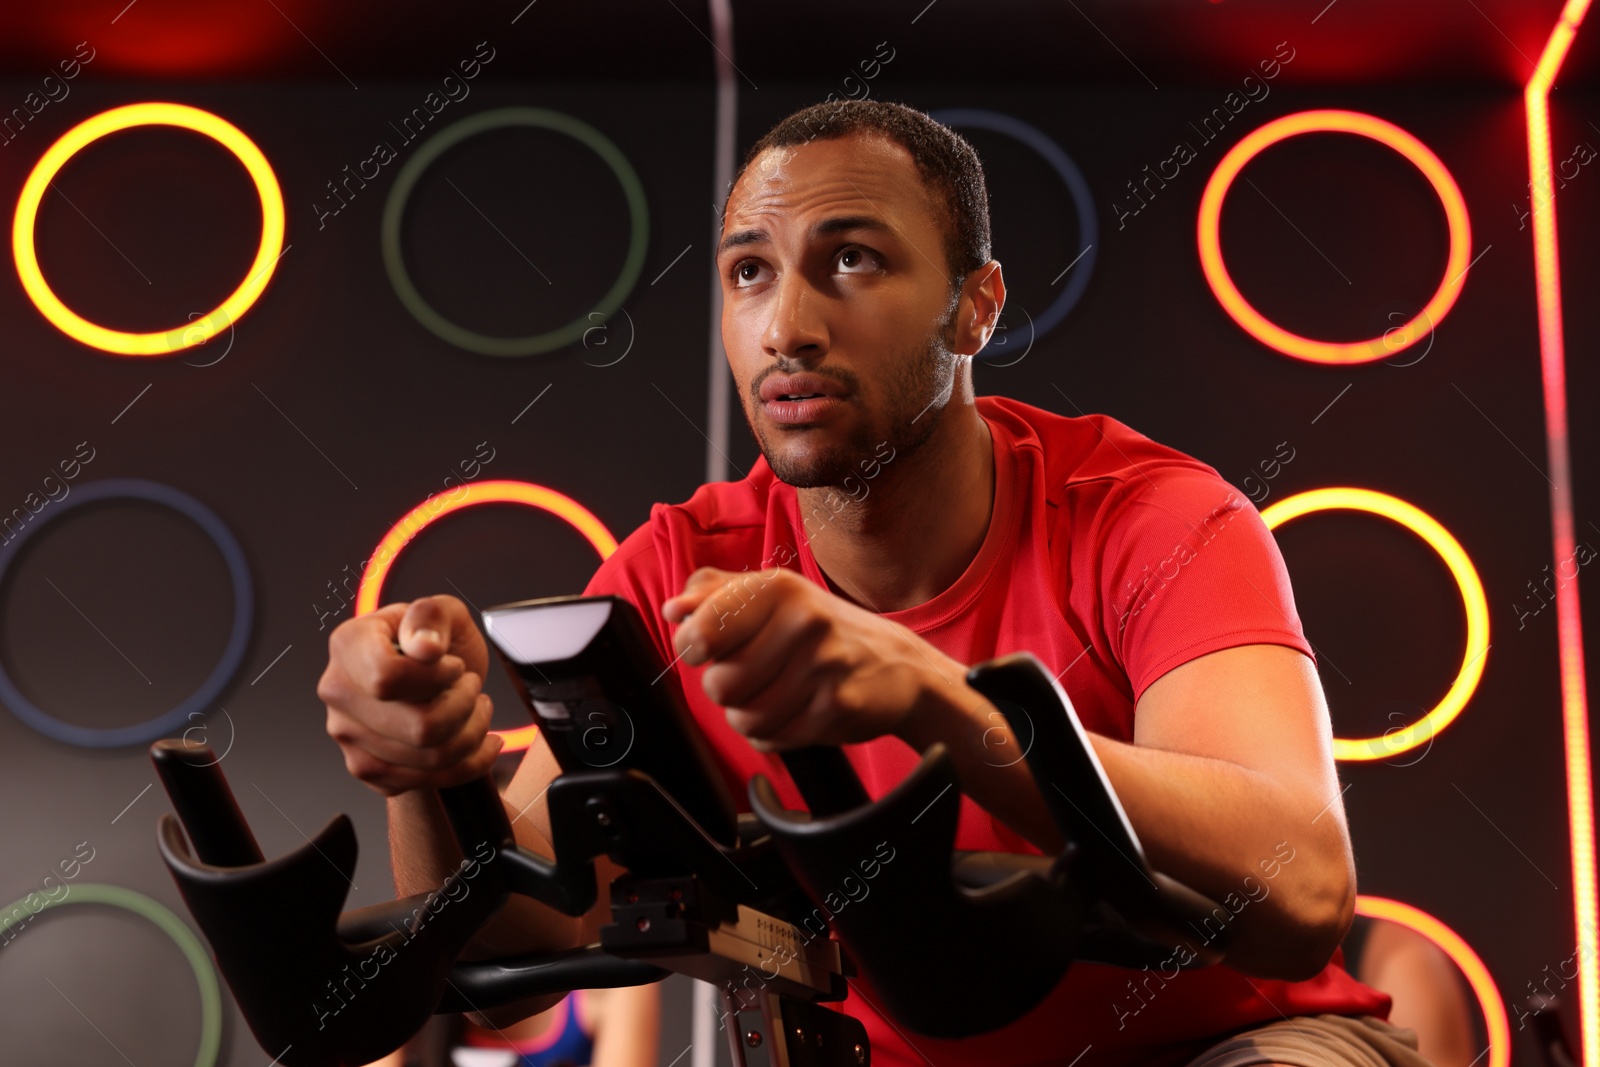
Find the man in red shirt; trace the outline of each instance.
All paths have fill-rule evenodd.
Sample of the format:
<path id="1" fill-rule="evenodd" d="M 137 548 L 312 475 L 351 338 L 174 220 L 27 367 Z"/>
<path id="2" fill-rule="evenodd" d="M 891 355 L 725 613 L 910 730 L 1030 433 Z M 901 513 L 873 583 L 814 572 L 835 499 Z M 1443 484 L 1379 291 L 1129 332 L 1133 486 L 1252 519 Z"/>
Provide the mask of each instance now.
<path id="1" fill-rule="evenodd" d="M 968 665 L 1025 648 L 1058 674 L 1153 865 L 1223 903 L 1231 930 L 1227 964 L 1190 971 L 1075 965 L 1045 1002 L 1010 1026 L 960 1042 L 908 1035 L 873 1009 L 874 990 L 858 982 L 842 1008 L 864 1021 L 879 1065 L 1176 1064 L 1425 1067 L 1411 1032 L 1386 1024 L 1390 998 L 1350 978 L 1336 952 L 1354 911 L 1354 868 L 1322 692 L 1280 556 L 1257 511 L 1211 468 L 1101 415 L 1066 418 L 1011 399 L 974 396 L 970 362 L 990 338 L 1006 297 L 1000 264 L 991 258 L 983 170 L 969 144 L 922 113 L 897 104 L 840 100 L 793 114 L 752 148 L 729 197 L 716 263 L 723 290 L 722 340 L 761 458 L 743 480 L 702 486 L 684 505 L 659 505 L 598 570 L 585 592 L 621 595 L 637 605 L 742 805 L 750 775 L 764 772 L 790 807 L 803 806 L 777 752 L 811 744 L 843 745 L 872 797 L 896 786 L 935 740 L 948 746 L 964 791 L 956 848 L 1055 853 L 1062 845 L 1003 717 L 963 680 Z M 435 886 L 457 860 L 433 789 L 484 773 L 499 750 L 481 683 L 489 658 L 472 616 L 456 597 L 390 604 L 335 629 L 319 693 L 350 773 L 388 797 L 397 892 Z M 609 912 L 606 899 L 579 919 L 519 899 L 478 937 L 476 956 L 588 944 Z M 504 795 L 520 844 L 550 855 L 544 792 L 558 767 L 542 740 L 530 749 Z M 547 1006 L 539 997 L 484 1017 L 510 1020 Z"/>

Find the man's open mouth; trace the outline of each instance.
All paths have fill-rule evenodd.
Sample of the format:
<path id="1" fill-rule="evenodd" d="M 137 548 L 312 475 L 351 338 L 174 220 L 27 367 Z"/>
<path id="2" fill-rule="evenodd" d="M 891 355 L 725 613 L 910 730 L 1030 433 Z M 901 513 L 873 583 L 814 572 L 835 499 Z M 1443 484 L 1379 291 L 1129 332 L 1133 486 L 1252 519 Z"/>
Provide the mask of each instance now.
<path id="1" fill-rule="evenodd" d="M 809 372 L 786 375 L 773 375 L 764 380 L 759 388 L 759 398 L 767 403 L 795 403 L 809 401 L 840 399 L 847 391 L 841 384 L 823 375 Z"/>

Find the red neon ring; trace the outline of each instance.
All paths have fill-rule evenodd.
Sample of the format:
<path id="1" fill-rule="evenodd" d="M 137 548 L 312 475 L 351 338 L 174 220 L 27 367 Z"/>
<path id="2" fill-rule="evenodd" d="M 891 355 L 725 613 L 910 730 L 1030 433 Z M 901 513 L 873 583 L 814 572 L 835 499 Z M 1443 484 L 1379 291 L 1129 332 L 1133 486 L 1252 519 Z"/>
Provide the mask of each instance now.
<path id="1" fill-rule="evenodd" d="M 584 535 L 604 561 L 618 548 L 618 542 L 601 521 L 575 500 L 551 489 L 532 483 L 510 480 L 465 483 L 463 495 L 455 499 L 434 495 L 412 509 L 388 531 L 371 557 L 361 579 L 355 604 L 355 616 L 367 614 L 378 607 L 383 583 L 399 552 L 424 528 L 446 515 L 470 506 L 494 503 L 518 503 L 542 509 L 563 519 Z M 539 730 L 536 725 L 514 729 L 490 731 L 505 738 L 502 752 L 526 751 Z"/>
<path id="2" fill-rule="evenodd" d="M 1492 975 L 1476 952 L 1453 930 L 1429 914 L 1413 906 L 1387 898 L 1359 894 L 1355 906 L 1356 914 L 1372 918 L 1389 920 L 1422 935 L 1444 952 L 1460 970 L 1474 993 L 1484 1017 L 1488 1049 L 1487 1067 L 1509 1067 L 1511 1050 L 1508 1020 L 1505 1004 Z"/>
<path id="3" fill-rule="evenodd" d="M 1209 180 L 1202 197 L 1198 220 L 1198 240 L 1202 269 L 1209 285 L 1224 309 L 1246 332 L 1268 346 L 1294 358 L 1325 364 L 1358 364 L 1393 356 L 1431 332 L 1454 304 L 1464 283 L 1471 245 L 1470 228 L 1465 201 L 1452 176 L 1437 156 L 1412 134 L 1376 116 L 1344 110 L 1328 109 L 1300 112 L 1277 119 L 1251 132 L 1224 156 Z M 1443 282 L 1424 308 L 1407 323 L 1370 340 L 1344 343 L 1316 341 L 1284 330 L 1261 315 L 1242 295 L 1227 272 L 1220 246 L 1220 214 L 1230 184 L 1246 164 L 1266 147 L 1292 136 L 1313 132 L 1344 132 L 1369 137 L 1394 149 L 1416 166 L 1433 186 L 1445 210 L 1449 234 L 1449 250 Z"/>

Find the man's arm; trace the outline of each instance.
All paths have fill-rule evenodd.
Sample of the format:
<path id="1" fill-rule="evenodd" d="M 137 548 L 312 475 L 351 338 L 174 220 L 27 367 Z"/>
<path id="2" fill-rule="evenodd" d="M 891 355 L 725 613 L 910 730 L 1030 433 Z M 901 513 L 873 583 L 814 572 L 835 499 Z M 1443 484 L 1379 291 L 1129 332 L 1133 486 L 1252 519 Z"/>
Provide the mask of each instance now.
<path id="1" fill-rule="evenodd" d="M 436 791 L 488 773 L 501 747 L 499 739 L 488 735 L 493 706 L 481 686 L 488 663 L 486 646 L 464 604 L 455 597 L 439 596 L 387 605 L 367 615 L 344 622 L 330 635 L 330 659 L 317 689 L 328 710 L 327 732 L 341 747 L 349 773 L 387 797 L 392 867 L 398 896 L 436 890 L 463 860 Z M 612 872 L 602 859 L 600 900 L 586 916 L 574 917 L 515 894 L 462 952 L 465 960 L 565 949 L 593 941 L 602 915 L 609 915 L 607 890 Z M 528 751 L 502 799 L 519 845 L 547 857 L 553 855 L 544 792 L 559 768 L 541 736 Z M 523 1000 L 475 1015 L 475 1021 L 487 1026 L 505 1025 L 555 1004 L 561 993 Z"/>
<path id="2" fill-rule="evenodd" d="M 1233 902 L 1228 965 L 1257 976 L 1301 980 L 1323 969 L 1352 921 L 1355 891 L 1353 858 L 1331 751 L 1331 730 L 1319 680 L 1308 658 L 1287 646 L 1256 644 L 1215 651 L 1172 669 L 1147 688 L 1136 708 L 1133 745 L 1090 733 L 1095 749 L 1152 865 L 1221 903 Z M 1024 762 L 995 766 L 1020 751 L 997 710 L 947 667 L 898 734 L 919 751 L 938 739 L 949 747 L 965 791 L 982 807 L 1050 854 L 1060 849 L 1059 837 Z"/>
<path id="3" fill-rule="evenodd" d="M 1250 905 L 1231 909 L 1230 965 L 1261 977 L 1306 978 L 1322 970 L 1346 930 L 1353 910 L 1353 866 L 1331 754 L 1331 730 L 1319 683 L 1308 657 L 1290 647 L 1258 643 L 1209 652 L 1166 672 L 1148 686 L 1136 705 L 1133 745 L 1091 735 L 1092 742 L 1153 866 L 1219 901 L 1250 899 Z M 850 603 L 789 571 L 776 573 L 749 602 L 737 601 L 736 573 L 703 567 L 663 607 L 663 617 L 680 624 L 673 639 L 687 668 L 707 664 L 699 681 L 710 700 L 724 707 L 728 722 L 761 751 L 853 743 L 892 733 L 920 751 L 936 740 L 948 746 L 964 789 L 980 806 L 1049 853 L 1061 845 L 1043 800 L 999 712 L 965 682 L 966 667 L 905 627 Z"/>
<path id="4" fill-rule="evenodd" d="M 567 949 L 597 942 L 599 927 L 609 919 L 609 883 L 622 869 L 603 856 L 595 863 L 600 893 L 595 904 L 584 916 L 568 916 L 532 899 L 514 894 L 496 916 L 480 929 L 459 958 L 469 961 Z M 436 889 L 462 858 L 435 790 L 416 790 L 388 798 L 390 846 L 397 896 Z M 546 857 L 554 857 L 546 793 L 559 768 L 541 732 L 529 748 L 502 797 L 518 846 Z M 557 1004 L 565 994 L 559 992 L 524 999 L 470 1013 L 473 1023 L 486 1028 L 503 1028 Z"/>

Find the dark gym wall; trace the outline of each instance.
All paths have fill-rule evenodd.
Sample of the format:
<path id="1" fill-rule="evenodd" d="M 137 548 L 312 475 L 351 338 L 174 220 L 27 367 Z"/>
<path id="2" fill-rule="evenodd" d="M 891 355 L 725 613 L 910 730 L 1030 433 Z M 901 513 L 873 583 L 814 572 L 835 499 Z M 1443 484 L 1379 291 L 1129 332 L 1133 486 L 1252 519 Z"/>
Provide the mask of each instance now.
<path id="1" fill-rule="evenodd" d="M 986 107 L 1041 129 L 1081 167 L 1095 200 L 1099 235 L 1088 291 L 1059 328 L 1033 339 L 1027 323 L 1052 301 L 1084 241 L 1058 176 L 1030 149 L 990 131 L 965 131 L 987 166 L 995 244 L 1010 290 L 1001 343 L 975 374 L 978 388 L 1069 415 L 1102 411 L 1204 460 L 1264 506 L 1304 489 L 1351 484 L 1397 495 L 1434 516 L 1462 542 L 1488 589 L 1491 647 L 1482 684 L 1459 720 L 1424 750 L 1341 769 L 1362 891 L 1405 900 L 1439 917 L 1472 943 L 1511 1005 L 1573 953 L 1572 906 L 1553 606 L 1537 612 L 1529 588 L 1552 563 L 1530 229 L 1522 228 L 1527 176 L 1520 83 L 1341 84 L 1314 6 L 1234 71 L 1092 79 L 1067 63 L 967 82 L 936 78 L 939 11 L 822 38 L 814 79 L 767 77 L 745 58 L 773 47 L 764 35 L 742 52 L 737 152 L 790 111 L 823 98 L 885 39 L 898 52 L 871 83 L 872 96 L 925 108 Z M 549 78 L 506 47 L 423 134 L 494 106 L 548 107 L 595 126 L 637 170 L 649 203 L 648 256 L 624 309 L 581 343 L 546 356 L 504 360 L 467 353 L 431 335 L 399 303 L 379 255 L 379 221 L 396 173 L 416 147 L 391 129 L 440 79 L 357 74 L 359 91 L 326 70 L 292 80 L 142 81 L 85 68 L 70 93 L 0 147 L 0 202 L 14 204 L 29 169 L 52 140 L 82 118 L 124 103 L 163 98 L 215 111 L 245 131 L 270 159 L 285 192 L 288 248 L 266 293 L 226 338 L 171 359 L 120 359 L 68 340 L 34 310 L 11 269 L 0 280 L 0 424 L 6 429 L 0 515 L 21 504 L 64 459 L 90 454 L 71 487 L 118 476 L 159 480 L 201 499 L 231 527 L 248 557 L 257 602 L 243 666 L 190 735 L 213 744 L 266 855 L 295 849 L 339 811 L 351 814 L 363 847 L 348 906 L 391 897 L 382 800 L 346 774 L 314 690 L 356 572 L 392 523 L 475 458 L 482 477 L 533 481 L 577 498 L 621 538 L 645 520 L 652 502 L 685 500 L 705 472 L 715 98 L 707 42 L 682 19 L 662 41 L 683 53 L 677 79 Z M 1471 212 L 1473 264 L 1460 299 L 1433 335 L 1387 365 L 1313 367 L 1264 348 L 1228 319 L 1201 277 L 1193 231 L 1201 191 L 1221 155 L 1247 131 L 1283 114 L 1325 106 L 1371 112 L 1415 134 L 1450 167 Z M 0 588 L 0 663 L 28 698 L 64 721 L 99 727 L 143 722 L 178 703 L 209 673 L 226 643 L 232 601 L 222 558 L 193 524 L 157 506 L 123 501 L 30 520 L 51 525 L 11 565 Z M 623 191 L 596 155 L 557 134 L 525 130 L 485 134 L 444 155 L 417 184 L 404 223 L 407 264 L 421 291 L 448 317 L 487 334 L 537 334 L 579 317 L 617 276 L 629 236 Z M 1424 304 L 1445 268 L 1445 218 L 1429 185 L 1388 148 L 1322 134 L 1268 149 L 1229 193 L 1222 242 L 1238 284 L 1275 322 L 1314 336 L 1371 337 Z M 181 131 L 143 130 L 108 137 L 65 167 L 39 216 L 40 261 L 62 298 L 87 318 L 124 329 L 157 329 L 210 309 L 254 254 L 259 215 L 245 173 L 214 144 Z M 1304 518 L 1279 533 L 1339 736 L 1370 736 L 1416 717 L 1438 700 L 1460 663 L 1465 630 L 1452 577 L 1429 548 L 1383 519 L 1333 513 Z M 201 1022 L 192 976 L 173 942 L 142 920 L 105 908 L 48 911 L 0 948 L 0 1001 L 11 1064 L 88 1062 L 187 1063 Z M 78 880 L 130 887 L 187 916 L 154 847 L 155 820 L 168 806 L 141 745 L 97 751 L 61 745 L 0 714 L 0 897 L 16 901 L 86 841 L 93 854 Z M 454 515 L 412 542 L 389 577 L 384 600 L 451 592 L 479 605 L 580 590 L 598 559 L 578 533 L 548 514 L 495 505 Z M 1600 547 L 1594 464 L 1595 231 L 1600 180 L 1581 166 L 1559 192 L 1579 541 Z M 1282 39 L 1296 58 L 1211 142 L 1192 129 Z M 1558 92 L 1552 111 L 1555 159 L 1600 139 L 1600 99 L 1582 85 Z M 327 187 L 381 140 L 399 153 L 335 215 Z M 1130 189 L 1182 139 L 1197 155 L 1139 209 Z M 661 1062 L 689 1044 L 688 982 L 670 981 Z M 224 1064 L 266 1062 L 225 995 Z M 493 34 L 468 26 L 432 42 L 440 76 Z M 735 401 L 728 455 L 738 477 L 757 455 Z M 14 67 L 0 83 L 0 106 L 23 101 L 43 73 Z M 497 727 L 526 722 L 508 684 L 493 677 Z M 1006 31 L 1024 39 L 1048 23 L 1019 9 Z M 1083 24 L 1074 49 L 1104 48 Z"/>
<path id="2" fill-rule="evenodd" d="M 690 86 L 581 85 L 530 85 L 493 77 L 491 62 L 463 105 L 474 110 L 529 103 L 583 117 L 624 148 L 650 197 L 650 255 L 626 311 L 557 357 L 497 360 L 455 350 L 422 329 L 398 304 L 381 263 L 377 232 L 386 189 L 376 182 L 318 228 L 313 198 L 434 86 L 424 83 L 367 86 L 349 103 L 333 87 L 185 86 L 182 101 L 224 115 L 254 138 L 277 170 L 289 213 L 288 248 L 267 297 L 214 346 L 167 361 L 119 360 L 78 347 L 41 319 L 12 276 L 0 313 L 7 325 L 5 498 L 18 503 L 83 440 L 94 452 L 71 487 L 104 477 L 150 477 L 201 498 L 237 533 L 249 558 L 258 601 L 249 655 L 219 707 L 188 733 L 213 745 L 268 856 L 299 846 L 340 810 L 353 816 L 363 851 L 349 906 L 391 898 L 382 800 L 346 773 L 315 694 L 332 627 L 345 618 L 361 567 L 391 524 L 433 492 L 448 499 L 463 474 L 534 481 L 579 499 L 620 538 L 645 519 L 652 501 L 685 499 L 701 479 L 706 377 L 707 273 L 692 252 L 666 270 L 687 244 L 705 250 L 711 218 L 708 154 L 710 109 L 707 91 Z M 189 522 L 158 506 L 117 502 L 70 513 L 26 548 L 5 583 L 3 664 L 31 701 L 71 722 L 103 727 L 147 720 L 179 702 L 208 674 L 227 638 L 231 597 L 222 558 Z M 515 131 L 478 137 L 428 171 L 408 211 L 408 261 L 420 287 L 447 314 L 487 332 L 535 333 L 561 326 L 605 291 L 620 268 L 628 236 L 622 190 L 597 156 L 552 134 Z M 91 319 L 133 330 L 186 319 L 223 279 L 241 276 L 255 250 L 259 213 L 244 172 L 196 134 L 121 133 L 67 167 L 39 223 L 45 271 L 68 278 L 61 295 Z M 138 1062 L 174 1062 L 193 1047 L 199 1014 L 183 959 L 160 934 L 115 915 L 87 921 L 66 910 L 40 918 L 5 947 L 6 1015 L 36 1021 L 18 1030 L 29 1064 L 89 1060 L 104 1044 L 39 975 L 48 975 Z M 154 849 L 154 820 L 168 805 L 141 746 L 104 752 L 76 749 L 44 738 L 4 716 L 5 794 L 34 813 L 6 830 L 7 901 L 25 895 L 84 839 L 94 852 L 80 877 L 132 886 L 186 914 Z M 479 605 L 581 590 L 599 557 L 566 523 L 533 509 L 495 506 L 458 514 L 415 539 L 389 576 L 385 600 L 451 592 Z M 83 86 L 72 97 L 81 117 L 128 101 L 174 95 L 161 86 Z M 508 683 L 491 679 L 499 727 L 526 723 Z M 224 1062 L 256 1062 L 251 1035 L 233 1025 Z M 4 156 L 6 197 L 13 202 L 32 159 Z M 117 984 L 149 968 L 151 997 Z M 527 251 L 531 266 L 496 233 L 496 225 Z M 682 1010 L 665 1033 L 688 1032 Z M 50 135 L 26 131 L 40 151 Z"/>

